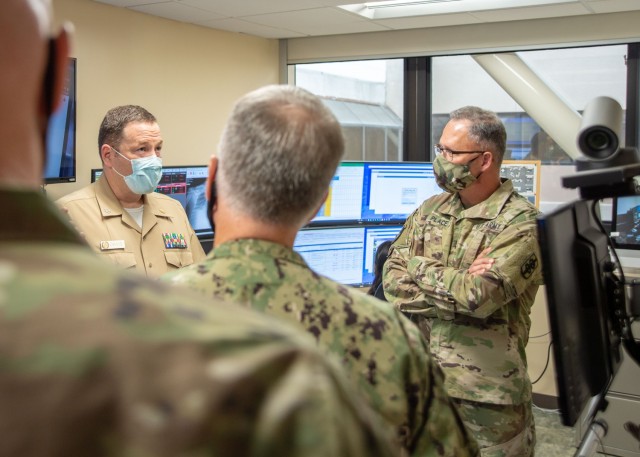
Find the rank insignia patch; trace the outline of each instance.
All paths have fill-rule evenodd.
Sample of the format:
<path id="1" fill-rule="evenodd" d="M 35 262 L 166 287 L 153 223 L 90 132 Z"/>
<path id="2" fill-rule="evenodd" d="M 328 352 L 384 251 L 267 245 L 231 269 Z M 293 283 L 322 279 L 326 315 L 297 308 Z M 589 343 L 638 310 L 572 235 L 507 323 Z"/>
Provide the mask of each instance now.
<path id="1" fill-rule="evenodd" d="M 521 269 L 521 273 L 522 277 L 526 279 L 530 278 L 537 268 L 538 266 L 538 261 L 537 257 L 534 253 L 529 256 L 526 261 L 522 264 Z"/>
<path id="2" fill-rule="evenodd" d="M 183 234 L 173 233 L 163 233 L 162 235 L 164 240 L 165 248 L 170 249 L 186 249 L 187 245 L 186 240 Z"/>

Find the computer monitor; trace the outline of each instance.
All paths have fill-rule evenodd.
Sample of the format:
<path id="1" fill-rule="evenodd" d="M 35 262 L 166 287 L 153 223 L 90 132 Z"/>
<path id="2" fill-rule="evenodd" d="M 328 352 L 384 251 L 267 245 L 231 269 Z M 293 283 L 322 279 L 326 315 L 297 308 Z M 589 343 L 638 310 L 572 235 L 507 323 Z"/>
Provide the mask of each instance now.
<path id="1" fill-rule="evenodd" d="M 294 250 L 300 254 L 314 271 L 335 281 L 347 285 L 363 287 L 371 284 L 374 278 L 375 268 L 375 253 L 378 245 L 384 241 L 394 239 L 402 229 L 402 225 L 377 225 L 377 226 L 325 227 L 306 228 L 299 232 L 294 243 Z"/>
<path id="2" fill-rule="evenodd" d="M 620 343 L 616 329 L 616 318 L 612 307 L 615 297 L 608 238 L 600 223 L 595 201 L 580 200 L 557 209 L 551 213 L 538 217 L 538 230 L 554 353 L 560 409 L 564 425 L 573 426 L 587 406 L 604 396 L 620 364 Z"/>
<path id="3" fill-rule="evenodd" d="M 640 250 L 640 196 L 634 195 L 613 198 L 612 203 L 612 218 L 611 237 L 614 243 L 617 248 L 633 250 Z"/>
<path id="4" fill-rule="evenodd" d="M 331 183 L 327 199 L 308 226 L 346 225 L 376 223 L 395 223 L 402 222 L 426 199 L 443 191 L 436 184 L 432 163 L 408 162 L 341 162 Z"/>
<path id="5" fill-rule="evenodd" d="M 70 58 L 68 73 L 61 104 L 49 120 L 46 137 L 44 180 L 45 184 L 68 182 L 76 182 L 76 62 L 76 58 Z"/>
<path id="6" fill-rule="evenodd" d="M 161 179 L 155 191 L 166 195 L 179 201 L 184 208 L 190 223 L 195 232 L 200 239 L 207 239 L 212 238 L 213 234 L 210 223 L 207 216 L 206 205 L 206 195 L 205 191 L 208 174 L 208 168 L 205 164 L 201 166 L 167 166 L 163 167 Z M 91 182 L 95 182 L 102 173 L 102 169 L 91 169 Z"/>

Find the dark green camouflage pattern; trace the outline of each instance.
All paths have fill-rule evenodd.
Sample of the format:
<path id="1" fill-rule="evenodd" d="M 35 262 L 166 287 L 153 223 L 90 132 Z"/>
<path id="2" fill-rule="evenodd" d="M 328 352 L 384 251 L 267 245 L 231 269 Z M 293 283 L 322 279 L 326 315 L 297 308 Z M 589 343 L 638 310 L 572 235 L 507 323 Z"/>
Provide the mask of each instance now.
<path id="1" fill-rule="evenodd" d="M 89 247 L 82 245 L 52 204 L 34 192 L 0 191 L 3 217 L 0 223 L 0 436 L 0 457 L 37 457 L 268 456 L 394 456 L 396 451 L 368 407 L 359 403 L 359 397 L 333 364 L 318 352 L 309 336 L 260 314 L 193 295 L 131 273 L 120 271 L 97 259 Z"/>
<path id="2" fill-rule="evenodd" d="M 281 245 L 259 240 L 245 239 L 225 243 L 214 249 L 203 263 L 178 270 L 163 278 L 199 291 L 209 298 L 224 299 L 237 302 L 293 323 L 312 334 L 322 349 L 340 359 L 348 374 L 376 411 L 382 414 L 398 433 L 398 439 L 411 454 L 423 456 L 462 456 L 477 455 L 477 445 L 470 441 L 458 415 L 444 391 L 441 371 L 429 356 L 426 344 L 417 328 L 390 305 L 314 273 L 297 253 Z"/>
<path id="3" fill-rule="evenodd" d="M 536 236 L 537 209 L 513 190 L 512 183 L 507 180 L 485 201 L 467 209 L 462 206 L 458 194 L 440 194 L 425 201 L 407 220 L 402 231 L 392 245 L 383 273 L 384 296 L 399 309 L 412 314 L 428 340 L 430 350 L 444 371 L 446 391 L 455 399 L 500 405 L 531 405 L 531 383 L 528 376 L 525 348 L 529 337 L 531 307 L 542 279 L 539 248 Z M 489 247 L 493 250 L 488 255 L 496 260 L 491 269 L 479 276 L 468 274 L 467 269 L 483 250 Z"/>

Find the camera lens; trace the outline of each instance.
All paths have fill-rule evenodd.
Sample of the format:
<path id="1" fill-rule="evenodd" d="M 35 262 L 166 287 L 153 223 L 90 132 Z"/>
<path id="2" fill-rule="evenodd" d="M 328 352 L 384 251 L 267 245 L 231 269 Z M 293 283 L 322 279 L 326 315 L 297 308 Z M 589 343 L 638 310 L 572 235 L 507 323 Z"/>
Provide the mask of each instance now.
<path id="1" fill-rule="evenodd" d="M 599 151 L 605 149 L 609 147 L 609 137 L 604 133 L 600 131 L 595 131 L 588 135 L 586 139 L 586 143 L 589 148 L 595 151 Z"/>

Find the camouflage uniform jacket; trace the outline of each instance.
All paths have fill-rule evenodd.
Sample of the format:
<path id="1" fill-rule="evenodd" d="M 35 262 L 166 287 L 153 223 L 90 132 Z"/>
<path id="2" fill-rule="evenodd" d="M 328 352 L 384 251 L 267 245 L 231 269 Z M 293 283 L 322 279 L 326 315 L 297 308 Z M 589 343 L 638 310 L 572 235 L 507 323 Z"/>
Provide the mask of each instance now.
<path id="1" fill-rule="evenodd" d="M 531 324 L 529 315 L 538 287 L 542 282 L 539 248 L 536 235 L 536 208 L 514 191 L 511 181 L 505 180 L 499 188 L 483 202 L 465 210 L 457 194 L 443 193 L 426 200 L 408 219 L 391 248 L 389 257 L 384 268 L 383 281 L 386 298 L 404 312 L 418 314 L 418 323 L 428 337 L 430 349 L 445 373 L 447 390 L 451 397 L 493 404 L 521 404 L 531 399 L 531 385 L 528 376 L 525 350 Z M 466 270 L 487 246 L 492 249 L 488 255 L 496 260 L 490 270 L 479 276 L 471 276 Z"/>
<path id="2" fill-rule="evenodd" d="M 36 192 L 0 191 L 0 323 L 0 457 L 225 456 L 392 456 L 397 454 L 367 406 L 359 403 L 350 383 L 343 378 L 338 368 L 318 352 L 309 336 L 262 315 L 234 306 L 212 306 L 200 297 L 119 269 L 99 260 L 59 215 L 54 205 Z"/>
<path id="3" fill-rule="evenodd" d="M 380 412 L 397 432 L 402 443 L 413 455 L 430 456 L 458 456 L 477 455 L 476 442 L 471 442 L 450 400 L 444 391 L 441 371 L 429 356 L 426 344 L 417 328 L 396 310 L 386 303 L 330 280 L 313 272 L 298 253 L 282 245 L 254 239 L 244 239 L 225 243 L 215 248 L 203 263 L 172 272 L 164 277 L 174 282 L 188 285 L 209 297 L 231 300 L 294 323 L 314 335 L 320 347 L 341 360 L 348 374 L 376 411 Z"/>

